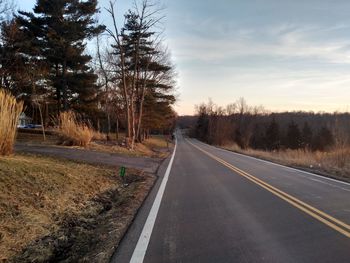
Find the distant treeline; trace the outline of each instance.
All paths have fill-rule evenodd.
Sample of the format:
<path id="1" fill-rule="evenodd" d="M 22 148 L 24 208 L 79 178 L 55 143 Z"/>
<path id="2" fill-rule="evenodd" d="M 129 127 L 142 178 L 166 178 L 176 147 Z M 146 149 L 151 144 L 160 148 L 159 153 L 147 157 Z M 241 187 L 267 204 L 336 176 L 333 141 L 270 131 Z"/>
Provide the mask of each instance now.
<path id="1" fill-rule="evenodd" d="M 350 113 L 333 113 L 295 112 L 289 112 L 275 113 L 269 112 L 262 107 L 252 107 L 246 104 L 245 99 L 239 99 L 238 101 L 225 107 L 218 106 L 211 101 L 201 104 L 196 107 L 197 112 L 196 116 L 189 116 L 179 117 L 178 124 L 181 128 L 188 128 L 190 136 L 195 137 L 210 144 L 221 145 L 230 144 L 234 143 L 243 149 L 251 148 L 256 149 L 270 150 L 287 149 L 302 149 L 326 151 L 333 147 L 347 147 L 350 141 Z"/>

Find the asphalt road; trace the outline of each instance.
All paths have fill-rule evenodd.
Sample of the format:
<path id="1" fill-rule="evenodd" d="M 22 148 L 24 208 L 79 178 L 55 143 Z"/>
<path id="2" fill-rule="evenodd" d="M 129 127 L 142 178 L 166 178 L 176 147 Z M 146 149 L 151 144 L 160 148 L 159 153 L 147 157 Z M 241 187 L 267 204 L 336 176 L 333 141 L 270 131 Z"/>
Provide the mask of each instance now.
<path id="1" fill-rule="evenodd" d="M 128 168 L 133 168 L 145 171 L 145 172 L 154 173 L 156 172 L 158 167 L 161 160 L 160 158 L 140 157 L 127 156 L 120 154 L 85 150 L 63 147 L 55 146 L 33 145 L 19 144 L 15 144 L 15 152 L 22 152 L 62 158 L 94 164 L 99 164 L 113 166 L 124 166 Z"/>
<path id="2" fill-rule="evenodd" d="M 178 134 L 177 147 L 168 178 L 164 167 L 159 171 L 166 174 L 159 181 L 144 206 L 140 211 L 134 223 L 113 257 L 112 262 L 154 262 L 275 262 L 350 262 L 350 184 L 337 181 L 219 149 L 191 139 L 186 139 Z"/>

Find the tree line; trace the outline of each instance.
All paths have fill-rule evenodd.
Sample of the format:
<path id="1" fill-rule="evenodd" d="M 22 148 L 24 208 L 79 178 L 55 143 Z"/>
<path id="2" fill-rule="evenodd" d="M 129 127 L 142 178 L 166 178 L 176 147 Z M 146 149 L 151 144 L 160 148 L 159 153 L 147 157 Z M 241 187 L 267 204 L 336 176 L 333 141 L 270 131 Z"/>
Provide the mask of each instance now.
<path id="1" fill-rule="evenodd" d="M 0 41 L 0 75 L 1 87 L 9 91 L 17 98 L 24 101 L 26 112 L 37 122 L 41 122 L 46 126 L 51 124 L 52 117 L 57 116 L 63 111 L 73 110 L 79 113 L 82 119 L 90 121 L 93 126 L 108 133 L 123 128 L 127 135 L 127 143 L 131 148 L 136 141 L 142 142 L 152 130 L 166 132 L 173 129 L 176 115 L 172 107 L 175 101 L 176 74 L 169 52 L 163 43 L 160 27 L 163 10 L 148 0 L 143 0 L 134 3 L 133 7 L 126 12 L 123 25 L 119 26 L 120 17 L 116 12 L 116 4 L 113 0 L 104 8 L 112 24 L 107 26 L 98 23 L 96 16 L 99 12 L 97 0 L 37 0 L 32 12 L 17 11 L 11 16 L 1 16 Z M 5 8 L 8 3 L 3 0 L 0 4 Z M 93 45 L 95 52 L 87 52 Z"/>
<path id="2" fill-rule="evenodd" d="M 181 127 L 190 129 L 190 135 L 210 144 L 221 145 L 236 143 L 242 149 L 252 148 L 271 151 L 285 149 L 302 149 L 314 151 L 326 151 L 335 147 L 340 148 L 349 146 L 350 138 L 350 113 L 330 113 L 298 112 L 287 112 L 277 113 L 269 112 L 261 106 L 257 107 L 249 106 L 242 97 L 234 103 L 230 104 L 225 107 L 220 107 L 211 101 L 201 104 L 196 107 L 196 116 L 192 116 L 180 117 L 178 122 Z"/>

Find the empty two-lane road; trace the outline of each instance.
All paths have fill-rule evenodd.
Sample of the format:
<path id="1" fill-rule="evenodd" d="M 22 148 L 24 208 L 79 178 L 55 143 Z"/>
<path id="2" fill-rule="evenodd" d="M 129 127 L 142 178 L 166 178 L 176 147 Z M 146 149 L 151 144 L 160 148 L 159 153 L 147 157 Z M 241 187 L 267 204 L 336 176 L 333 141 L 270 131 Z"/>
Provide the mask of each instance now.
<path id="1" fill-rule="evenodd" d="M 152 207 L 140 224 L 147 223 L 138 234 L 127 235 L 113 259 L 116 262 L 185 262 L 333 262 L 350 262 L 350 185 L 336 181 L 226 151 L 189 139 L 185 139 L 179 134 L 174 159 L 170 162 L 171 172 L 163 178 Z"/>

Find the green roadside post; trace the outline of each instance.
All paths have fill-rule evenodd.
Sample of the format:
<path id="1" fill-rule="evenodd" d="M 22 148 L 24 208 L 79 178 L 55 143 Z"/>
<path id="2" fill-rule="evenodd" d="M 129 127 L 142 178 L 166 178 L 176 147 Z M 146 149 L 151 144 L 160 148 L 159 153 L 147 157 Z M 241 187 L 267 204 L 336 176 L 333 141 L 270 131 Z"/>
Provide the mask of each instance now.
<path id="1" fill-rule="evenodd" d="M 125 176 L 126 168 L 122 166 L 121 168 L 120 166 L 120 174 L 119 172 L 120 177 L 124 178 Z"/>
<path id="2" fill-rule="evenodd" d="M 122 166 L 120 168 L 119 175 L 124 183 L 125 185 L 125 178 L 126 168 Z"/>

